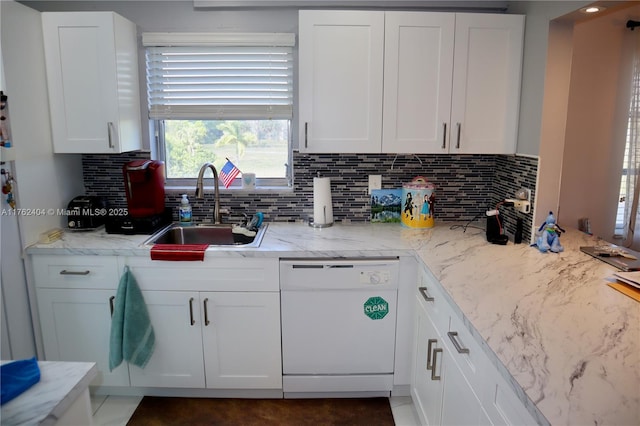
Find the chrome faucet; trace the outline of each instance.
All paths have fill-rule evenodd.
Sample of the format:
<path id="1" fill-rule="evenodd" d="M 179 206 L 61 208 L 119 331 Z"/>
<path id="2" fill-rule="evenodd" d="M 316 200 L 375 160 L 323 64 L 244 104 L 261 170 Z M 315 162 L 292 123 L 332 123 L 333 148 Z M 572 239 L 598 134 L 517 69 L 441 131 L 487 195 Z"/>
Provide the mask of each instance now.
<path id="1" fill-rule="evenodd" d="M 207 168 L 211 169 L 213 173 L 214 183 L 214 203 L 213 220 L 214 224 L 221 224 L 221 214 L 219 196 L 219 179 L 217 171 L 215 167 L 212 163 L 206 162 L 201 168 L 198 175 L 195 193 L 195 197 L 198 199 L 204 199 L 204 193 L 203 176 Z"/>

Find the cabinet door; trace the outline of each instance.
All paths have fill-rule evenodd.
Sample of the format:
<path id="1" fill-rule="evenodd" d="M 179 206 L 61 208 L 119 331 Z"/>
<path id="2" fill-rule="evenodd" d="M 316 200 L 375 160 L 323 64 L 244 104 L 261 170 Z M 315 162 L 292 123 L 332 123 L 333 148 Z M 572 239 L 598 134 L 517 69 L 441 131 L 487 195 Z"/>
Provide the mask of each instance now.
<path id="1" fill-rule="evenodd" d="M 148 364 L 142 369 L 133 365 L 129 366 L 132 386 L 205 388 L 202 348 L 199 297 L 197 292 L 142 291 L 154 330 L 156 342 L 153 354 Z"/>
<path id="2" fill-rule="evenodd" d="M 385 12 L 384 98 L 382 151 L 394 153 L 448 153 L 448 136 L 451 102 L 455 15 L 451 13 L 405 12 Z"/>
<path id="3" fill-rule="evenodd" d="M 110 12 L 54 12 L 42 14 L 43 29 L 54 151 L 58 153 L 111 153 L 140 148 L 140 123 L 136 28 L 134 24 Z"/>
<path id="4" fill-rule="evenodd" d="M 282 389 L 281 337 L 280 332 L 280 306 L 279 293 L 235 292 L 204 292 L 199 295 L 202 309 L 202 337 L 204 348 L 206 379 L 206 388 L 235 389 Z"/>
<path id="5" fill-rule="evenodd" d="M 431 321 L 424 307 L 417 300 L 416 305 L 416 335 L 413 377 L 411 389 L 412 398 L 422 424 L 427 425 L 440 425 L 443 385 L 442 354 L 437 352 L 436 369 L 433 368 L 434 356 L 434 350 L 443 348 L 442 342 L 435 326 Z"/>
<path id="6" fill-rule="evenodd" d="M 38 288 L 37 294 L 40 320 L 46 360 L 55 361 L 96 362 L 99 372 L 98 376 L 91 384 L 95 386 L 129 386 L 129 375 L 127 364 L 123 363 L 113 371 L 109 371 L 109 349 L 111 322 L 111 303 L 116 294 L 116 290 L 50 289 Z"/>
<path id="7" fill-rule="evenodd" d="M 437 361 L 443 363 L 443 368 L 446 368 L 446 379 L 444 385 L 442 400 L 442 405 L 441 424 L 446 425 L 464 425 L 475 426 L 481 424 L 488 424 L 486 416 L 483 411 L 481 403 L 471 386 L 454 360 L 455 353 L 449 348 L 445 346 L 442 353 L 442 359 L 438 358 Z M 481 423 L 481 419 L 486 420 Z"/>
<path id="8" fill-rule="evenodd" d="M 482 401 L 489 420 L 486 424 L 499 425 L 534 425 L 538 424 L 521 399 L 526 397 L 525 392 L 520 389 L 522 393 L 521 398 L 517 395 L 513 388 L 514 384 L 508 383 L 494 365 L 489 365 L 486 376 L 487 388 Z"/>
<path id="9" fill-rule="evenodd" d="M 357 153 L 380 152 L 381 148 L 384 29 L 384 12 L 372 11 L 299 11 L 299 150 L 305 152 L 340 152 Z"/>
<path id="10" fill-rule="evenodd" d="M 524 24 L 524 16 L 517 15 L 473 14 L 456 14 L 453 89 L 451 115 L 451 153 L 487 153 L 506 154 L 515 153 L 519 110 Z"/>

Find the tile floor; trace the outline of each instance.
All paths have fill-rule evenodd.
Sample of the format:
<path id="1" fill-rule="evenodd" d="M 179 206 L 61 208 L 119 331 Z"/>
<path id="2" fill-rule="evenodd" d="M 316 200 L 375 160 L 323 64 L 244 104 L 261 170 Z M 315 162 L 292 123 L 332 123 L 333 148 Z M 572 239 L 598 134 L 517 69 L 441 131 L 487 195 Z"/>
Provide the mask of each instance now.
<path id="1" fill-rule="evenodd" d="M 93 412 L 94 426 L 125 426 L 143 397 L 100 396 L 91 395 L 91 401 Z M 410 397 L 390 397 L 390 403 L 396 426 L 417 426 L 420 424 L 411 399 Z"/>

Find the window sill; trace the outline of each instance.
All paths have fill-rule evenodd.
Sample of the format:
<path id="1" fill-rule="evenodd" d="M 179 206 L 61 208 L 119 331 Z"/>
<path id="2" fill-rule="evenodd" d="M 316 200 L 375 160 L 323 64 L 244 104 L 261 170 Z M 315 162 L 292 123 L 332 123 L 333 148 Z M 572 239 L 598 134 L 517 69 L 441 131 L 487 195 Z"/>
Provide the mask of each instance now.
<path id="1" fill-rule="evenodd" d="M 277 186 L 257 186 L 254 188 L 250 189 L 232 186 L 228 188 L 221 187 L 219 188 L 221 194 L 229 193 L 230 194 L 238 194 L 271 193 L 269 194 L 279 193 L 288 194 L 293 192 L 293 187 Z M 167 185 L 165 188 L 165 192 L 169 194 L 176 194 L 193 193 L 195 190 L 195 186 Z M 210 194 L 214 193 L 214 186 L 205 186 L 204 189 L 205 193 Z"/>

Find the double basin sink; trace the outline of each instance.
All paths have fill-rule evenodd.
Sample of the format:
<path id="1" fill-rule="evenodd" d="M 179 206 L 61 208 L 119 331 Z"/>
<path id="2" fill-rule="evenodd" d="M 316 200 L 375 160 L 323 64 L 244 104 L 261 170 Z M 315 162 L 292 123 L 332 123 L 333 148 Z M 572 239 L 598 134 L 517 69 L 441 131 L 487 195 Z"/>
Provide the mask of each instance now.
<path id="1" fill-rule="evenodd" d="M 180 245 L 189 244 L 207 244 L 211 247 L 237 247 L 252 248 L 259 247 L 266 231 L 268 225 L 264 224 L 257 231 L 255 236 L 250 237 L 240 233 L 232 233 L 233 225 L 229 224 L 214 224 L 183 226 L 178 223 L 173 223 L 157 232 L 144 242 L 144 245 L 151 246 L 155 244 L 176 244 Z"/>

